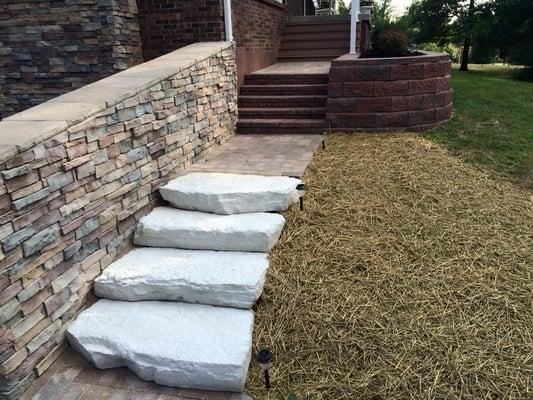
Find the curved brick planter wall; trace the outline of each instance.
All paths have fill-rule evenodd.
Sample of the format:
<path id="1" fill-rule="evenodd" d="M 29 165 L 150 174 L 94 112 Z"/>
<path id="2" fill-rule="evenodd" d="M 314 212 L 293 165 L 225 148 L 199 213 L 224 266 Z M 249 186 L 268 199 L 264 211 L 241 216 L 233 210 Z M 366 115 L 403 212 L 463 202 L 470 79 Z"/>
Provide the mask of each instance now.
<path id="1" fill-rule="evenodd" d="M 447 54 L 423 52 L 420 56 L 391 58 L 361 58 L 357 55 L 345 55 L 332 62 L 329 78 L 327 118 L 333 129 L 345 131 L 370 131 L 421 130 L 429 128 L 449 119 L 452 111 L 452 92 L 450 84 L 451 62 Z"/>
<path id="2" fill-rule="evenodd" d="M 128 246 L 137 221 L 159 201 L 158 189 L 211 146 L 228 139 L 234 133 L 236 120 L 236 82 L 234 52 L 229 43 L 210 42 L 192 45 L 122 72 L 12 116 L 0 122 L 0 324 L 0 399 L 17 399 L 35 377 L 46 370 L 61 351 L 66 327 L 86 303 L 94 278 Z"/>

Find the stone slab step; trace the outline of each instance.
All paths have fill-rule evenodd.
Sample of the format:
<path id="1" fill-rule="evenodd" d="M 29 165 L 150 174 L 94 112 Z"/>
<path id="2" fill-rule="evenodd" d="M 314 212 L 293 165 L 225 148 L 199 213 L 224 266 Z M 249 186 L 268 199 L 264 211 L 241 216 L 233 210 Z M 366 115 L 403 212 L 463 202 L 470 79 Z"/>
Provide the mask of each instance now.
<path id="1" fill-rule="evenodd" d="M 136 245 L 155 247 L 167 247 L 187 249 L 234 251 L 268 252 L 278 240 L 286 220 L 281 215 L 272 213 L 255 213 L 223 215 L 193 211 L 181 210 L 168 207 L 159 207 L 140 219 L 135 232 L 134 241 Z"/>
<path id="2" fill-rule="evenodd" d="M 198 172 L 187 174 L 174 179 L 159 189 L 162 197 L 172 205 L 180 209 L 200 211 L 221 214 L 231 214 L 272 211 L 282 211 L 298 200 L 297 186 L 302 183 L 301 180 L 284 176 L 266 176 L 223 173 Z"/>
<path id="3" fill-rule="evenodd" d="M 143 302 L 125 302 L 102 299 L 81 313 L 78 317 L 67 329 L 67 339 L 75 350 L 80 353 L 97 367 L 103 369 L 127 366 L 142 379 L 163 385 L 188 388 L 239 392 L 243 390 L 251 355 L 253 313 L 249 310 L 174 302 L 147 301 Z"/>
<path id="4" fill-rule="evenodd" d="M 164 248 L 137 248 L 107 267 L 94 283 L 94 289 L 97 296 L 111 299 L 131 301 L 158 300 L 177 301 L 241 308 L 251 308 L 261 294 L 265 281 L 268 268 L 268 261 L 266 253 L 227 252 L 195 250 L 183 250 Z"/>

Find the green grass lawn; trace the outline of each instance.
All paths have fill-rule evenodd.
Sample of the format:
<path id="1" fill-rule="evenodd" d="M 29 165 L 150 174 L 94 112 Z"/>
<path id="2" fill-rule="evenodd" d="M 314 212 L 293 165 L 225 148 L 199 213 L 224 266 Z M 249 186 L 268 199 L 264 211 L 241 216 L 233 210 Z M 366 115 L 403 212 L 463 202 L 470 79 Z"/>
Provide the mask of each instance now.
<path id="1" fill-rule="evenodd" d="M 454 112 L 452 120 L 448 123 L 425 134 L 424 136 L 442 144 L 455 154 L 459 155 L 469 162 L 482 165 L 498 172 L 507 174 L 526 187 L 533 188 L 533 83 L 517 81 L 510 78 L 510 68 L 499 65 L 470 65 L 470 72 L 460 72 L 455 64 L 452 71 L 452 84 L 454 92 Z"/>

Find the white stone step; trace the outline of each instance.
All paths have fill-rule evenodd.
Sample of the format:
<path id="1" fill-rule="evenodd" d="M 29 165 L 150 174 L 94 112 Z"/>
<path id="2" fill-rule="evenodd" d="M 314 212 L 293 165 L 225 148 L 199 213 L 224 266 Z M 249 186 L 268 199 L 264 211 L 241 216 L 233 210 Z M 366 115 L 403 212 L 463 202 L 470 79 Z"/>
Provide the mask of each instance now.
<path id="1" fill-rule="evenodd" d="M 169 247 L 187 249 L 233 251 L 268 252 L 278 240 L 285 223 L 284 217 L 274 213 L 255 213 L 223 215 L 193 211 L 181 210 L 168 207 L 158 207 L 142 218 L 137 226 L 134 240 L 136 245 L 156 247 Z"/>
<path id="2" fill-rule="evenodd" d="M 165 248 L 138 248 L 130 252 L 106 268 L 94 283 L 94 289 L 97 296 L 113 299 L 131 301 L 156 300 L 179 301 L 250 309 L 261 294 L 265 281 L 268 268 L 268 261 L 266 253 L 229 252 L 196 250 L 184 250 Z"/>
<path id="3" fill-rule="evenodd" d="M 179 177 L 171 181 L 160 189 L 161 196 L 176 208 L 223 214 L 231 214 L 270 211 L 281 211 L 286 209 L 293 203 L 297 201 L 299 196 L 296 189 L 301 180 L 284 176 L 267 176 L 223 173 L 193 172 Z"/>
<path id="4" fill-rule="evenodd" d="M 196 389 L 230 391 L 238 392 L 243 390 L 251 355 L 253 320 L 253 313 L 249 310 L 174 302 L 147 301 L 143 302 L 126 302 L 103 299 L 81 313 L 67 330 L 67 338 L 73 348 L 93 363 L 98 368 L 104 369 L 125 366 L 132 370 L 142 379 L 164 385 Z"/>

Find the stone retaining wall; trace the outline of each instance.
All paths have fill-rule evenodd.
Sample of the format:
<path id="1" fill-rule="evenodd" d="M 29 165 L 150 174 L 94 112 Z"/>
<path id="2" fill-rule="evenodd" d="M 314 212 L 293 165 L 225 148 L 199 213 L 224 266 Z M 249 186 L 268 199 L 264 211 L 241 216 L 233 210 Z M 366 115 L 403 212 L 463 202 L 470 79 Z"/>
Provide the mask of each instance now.
<path id="1" fill-rule="evenodd" d="M 424 52 L 420 56 L 389 58 L 361 58 L 357 55 L 344 55 L 333 61 L 329 76 L 327 119 L 333 129 L 347 131 L 372 131 L 417 130 L 427 129 L 447 120 L 451 117 L 452 107 L 452 91 L 450 83 L 451 62 L 447 54 Z"/>
<path id="2" fill-rule="evenodd" d="M 229 43 L 193 44 L 17 114 L 0 122 L 0 349 L 0 398 L 17 398 L 35 378 L 46 370 L 61 351 L 66 327 L 86 303 L 95 277 L 129 245 L 136 223 L 159 199 L 157 190 L 176 174 L 177 170 L 189 164 L 212 146 L 226 140 L 234 133 L 236 120 L 236 84 L 234 51 Z"/>
<path id="3" fill-rule="evenodd" d="M 38 104 L 77 88 L 142 62 L 136 1 L 126 0 L 56 0 L 52 1 L 18 0 L 1 0 L 0 5 L 0 119 Z"/>

